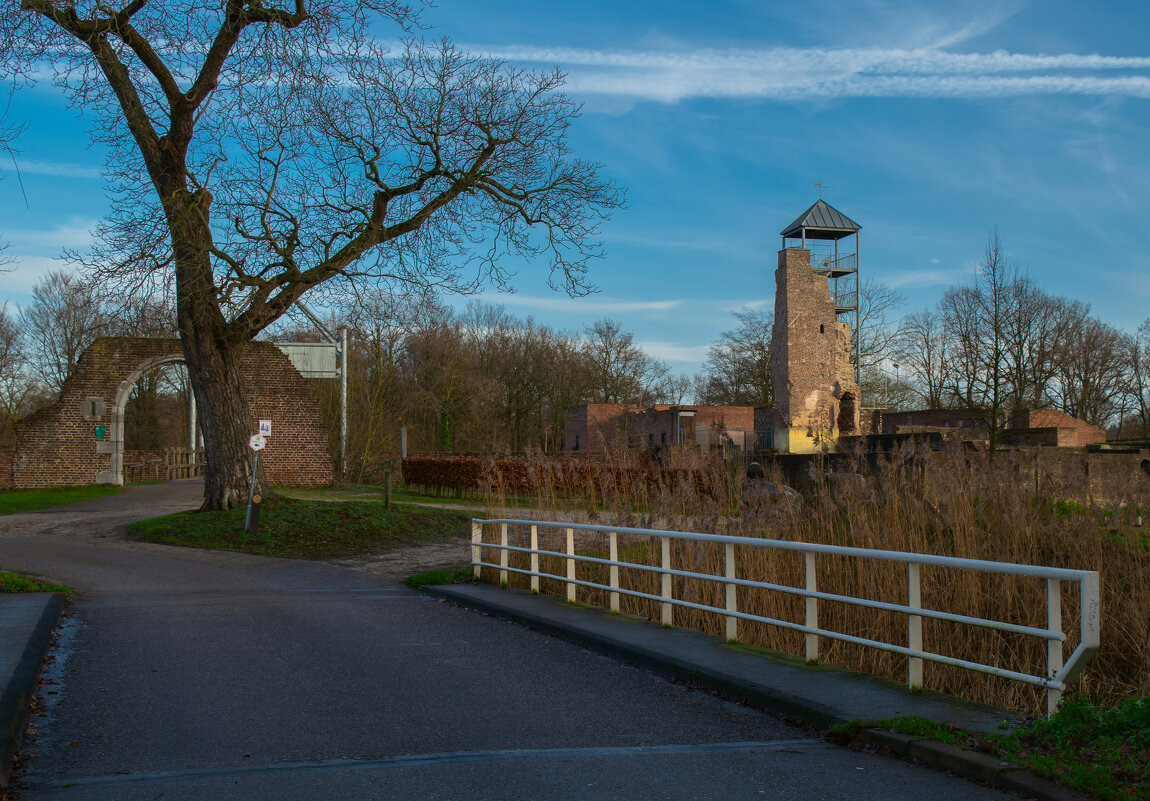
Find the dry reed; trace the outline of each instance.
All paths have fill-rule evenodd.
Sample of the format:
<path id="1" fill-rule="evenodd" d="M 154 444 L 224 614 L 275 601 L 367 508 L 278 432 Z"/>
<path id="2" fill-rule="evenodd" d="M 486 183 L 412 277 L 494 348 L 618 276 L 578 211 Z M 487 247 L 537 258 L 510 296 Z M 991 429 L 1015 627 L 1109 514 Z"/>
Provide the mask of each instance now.
<path id="1" fill-rule="evenodd" d="M 526 468 L 535 502 L 532 510 L 510 509 L 497 477 L 489 483 L 489 510 L 492 515 L 728 534 L 1100 571 L 1102 595 L 1102 646 L 1076 687 L 1105 705 L 1150 693 L 1150 548 L 1143 523 L 1150 500 L 1145 481 L 1088 481 L 1070 471 L 1046 469 L 1032 453 L 983 454 L 909 447 L 885 456 L 839 460 L 833 473 L 814 461 L 802 502 L 768 497 L 741 499 L 746 482 L 740 461 L 708 458 L 692 448 L 673 451 L 661 466 L 651 467 L 640 454 L 614 454 L 592 464 L 533 457 Z M 1039 627 L 1046 625 L 1045 581 L 924 565 L 922 572 L 922 603 L 927 608 Z M 1038 675 L 1045 671 L 1045 643 L 1037 639 L 924 618 L 923 633 L 927 650 Z M 904 564 L 821 555 L 816 558 L 819 590 L 894 603 L 907 601 L 907 570 Z M 1043 692 L 1028 685 L 927 662 L 924 667 L 924 687 L 1026 713 L 1044 710 Z M 906 645 L 906 616 L 822 601 L 819 626 L 842 633 Z M 820 661 L 902 681 L 907 677 L 906 657 L 821 637 Z M 798 587 L 803 586 L 803 554 L 740 547 L 735 550 L 739 577 Z M 739 587 L 739 610 L 782 620 L 803 622 L 803 601 L 792 595 Z M 672 568 L 723 575 L 722 545 L 679 541 L 672 549 Z M 739 641 L 802 656 L 803 635 L 776 626 L 739 621 Z M 723 585 L 675 577 L 675 598 L 722 607 Z M 659 565 L 660 549 L 656 539 L 620 538 L 620 557 L 638 564 Z M 674 624 L 723 636 L 724 620 L 717 614 L 676 607 Z M 1073 584 L 1064 583 L 1062 617 L 1068 655 L 1078 641 L 1078 597 Z M 622 587 L 659 595 L 659 574 L 623 568 Z M 657 602 L 623 596 L 621 612 L 659 620 Z M 607 535 L 580 534 L 578 552 L 607 558 Z M 579 563 L 576 578 L 607 584 L 607 566 Z M 541 548 L 564 551 L 563 529 L 543 528 Z M 606 607 L 607 591 L 578 588 L 578 601 Z M 542 571 L 565 576 L 565 559 L 544 557 Z M 567 589 L 561 580 L 545 579 L 540 591 L 564 597 Z M 528 546 L 529 528 L 513 526 L 510 544 Z M 508 564 L 527 570 L 530 557 L 513 552 Z M 511 574 L 511 586 L 527 587 L 528 578 Z M 1091 500 L 1103 495 L 1112 499 L 1106 506 Z M 498 530 L 487 529 L 485 539 L 498 538 Z"/>

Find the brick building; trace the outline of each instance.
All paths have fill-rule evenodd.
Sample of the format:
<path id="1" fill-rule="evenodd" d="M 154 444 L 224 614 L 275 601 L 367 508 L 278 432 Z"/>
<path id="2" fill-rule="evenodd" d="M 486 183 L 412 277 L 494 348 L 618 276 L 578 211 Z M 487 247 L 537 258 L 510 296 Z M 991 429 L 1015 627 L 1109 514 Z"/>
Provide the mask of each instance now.
<path id="1" fill-rule="evenodd" d="M 1106 431 L 1065 413 L 1055 410 L 1032 410 L 1015 415 L 1000 434 L 1000 444 L 1006 446 L 1084 447 L 1106 441 Z M 934 431 L 954 431 L 970 439 L 984 439 L 988 436 L 984 413 L 978 410 L 933 409 L 904 412 L 883 412 L 881 416 L 881 433 L 886 434 L 907 434 Z"/>
<path id="2" fill-rule="evenodd" d="M 705 450 L 724 446 L 739 450 L 752 450 L 756 447 L 757 435 L 755 429 L 756 408 L 747 406 L 660 405 L 644 408 L 637 405 L 607 404 L 589 404 L 569 408 L 565 425 L 564 449 L 572 451 L 594 451 L 630 448 L 661 448 L 669 445 L 693 443 Z"/>

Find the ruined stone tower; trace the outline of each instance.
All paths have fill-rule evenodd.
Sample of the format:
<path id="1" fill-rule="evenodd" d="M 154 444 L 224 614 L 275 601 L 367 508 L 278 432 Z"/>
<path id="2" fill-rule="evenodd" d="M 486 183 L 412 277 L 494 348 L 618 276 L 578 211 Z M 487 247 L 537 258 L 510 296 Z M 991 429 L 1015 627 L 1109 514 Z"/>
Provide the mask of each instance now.
<path id="1" fill-rule="evenodd" d="M 820 199 L 782 232 L 783 249 L 779 251 L 776 274 L 775 312 L 771 351 L 771 370 L 775 404 L 774 449 L 781 452 L 815 452 L 833 447 L 839 435 L 858 433 L 860 392 L 851 356 L 855 343 L 851 324 L 839 320 L 844 317 L 857 322 L 857 233 L 861 227 Z M 848 253 L 850 237 L 854 237 L 854 250 Z"/>

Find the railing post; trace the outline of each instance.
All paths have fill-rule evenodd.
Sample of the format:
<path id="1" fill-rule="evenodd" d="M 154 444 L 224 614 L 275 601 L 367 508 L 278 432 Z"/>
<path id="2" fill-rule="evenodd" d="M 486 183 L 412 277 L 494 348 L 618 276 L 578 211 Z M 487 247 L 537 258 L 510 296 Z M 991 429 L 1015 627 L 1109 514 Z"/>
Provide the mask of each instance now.
<path id="1" fill-rule="evenodd" d="M 725 588 L 725 607 L 728 612 L 737 612 L 737 599 L 736 594 L 737 586 L 732 582 L 736 577 L 734 544 L 729 542 L 725 544 L 725 577 L 727 581 Z M 728 614 L 725 620 L 726 638 L 727 642 L 736 642 L 738 637 L 737 624 L 738 620 L 733 614 Z"/>
<path id="2" fill-rule="evenodd" d="M 609 611 L 616 615 L 620 610 L 620 594 L 616 591 L 619 587 L 618 542 L 617 532 L 611 531 L 609 534 L 609 558 L 611 562 L 609 570 L 609 585 L 611 589 L 609 600 Z"/>
<path id="3" fill-rule="evenodd" d="M 1047 579 L 1047 627 L 1051 632 L 1062 633 L 1061 598 L 1061 588 L 1059 579 Z M 1052 639 L 1047 641 L 1047 679 L 1058 679 L 1063 667 L 1063 645 L 1061 639 Z M 1058 688 L 1047 687 L 1047 699 L 1048 715 L 1054 715 L 1061 699 L 1061 692 Z"/>
<path id="4" fill-rule="evenodd" d="M 480 544 L 482 541 L 482 524 L 476 520 L 473 520 L 471 526 L 471 535 L 472 543 L 471 550 L 472 554 L 473 578 L 477 580 L 481 578 L 481 573 L 482 549 Z"/>
<path id="5" fill-rule="evenodd" d="M 530 590 L 532 594 L 540 594 L 539 562 L 538 525 L 532 524 L 530 528 L 531 546 L 531 579 Z"/>
<path id="6" fill-rule="evenodd" d="M 910 562 L 908 566 L 908 606 L 914 609 L 921 609 L 921 564 Z M 922 629 L 922 616 L 911 613 L 908 617 L 908 647 L 913 650 L 922 652 L 923 648 Z M 911 690 L 920 690 L 923 685 L 923 659 L 916 657 L 910 657 L 908 661 L 908 685 Z"/>
<path id="7" fill-rule="evenodd" d="M 670 552 L 670 538 L 663 536 L 661 540 L 661 567 L 663 571 L 661 578 L 661 596 L 666 600 L 661 605 L 661 621 L 663 626 L 669 627 L 673 625 L 673 605 L 669 602 L 672 598 L 672 576 L 665 571 L 670 570 L 671 561 Z"/>
<path id="8" fill-rule="evenodd" d="M 499 584 L 502 589 L 508 587 L 508 559 L 509 553 L 507 549 L 508 544 L 508 523 L 501 523 L 500 542 L 502 547 L 500 551 L 500 564 L 501 568 L 500 573 Z"/>
<path id="9" fill-rule="evenodd" d="M 566 551 L 569 557 L 573 557 L 567 559 L 567 576 L 568 580 L 567 589 L 567 601 L 573 604 L 576 600 L 576 585 L 574 582 L 576 578 L 576 562 L 574 558 L 574 530 L 571 528 L 566 528 Z"/>
<path id="10" fill-rule="evenodd" d="M 804 553 L 805 559 L 805 589 L 809 592 L 817 592 L 817 586 L 815 564 L 815 556 L 813 552 L 808 551 Z M 808 629 L 818 629 L 818 614 L 817 599 L 813 597 L 806 597 L 805 602 L 805 624 Z M 805 636 L 805 653 L 807 662 L 818 662 L 818 634 L 808 633 Z"/>

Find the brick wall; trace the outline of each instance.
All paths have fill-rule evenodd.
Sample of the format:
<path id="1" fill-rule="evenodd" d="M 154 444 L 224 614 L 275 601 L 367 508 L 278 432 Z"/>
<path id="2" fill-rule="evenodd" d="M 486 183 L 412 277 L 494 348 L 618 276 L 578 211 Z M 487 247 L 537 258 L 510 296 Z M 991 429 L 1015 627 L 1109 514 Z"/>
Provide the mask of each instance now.
<path id="1" fill-rule="evenodd" d="M 775 315 L 770 353 L 777 426 L 785 428 L 804 428 L 815 431 L 832 431 L 843 428 L 842 434 L 857 432 L 859 424 L 859 391 L 850 362 L 851 327 L 838 321 L 826 278 L 813 272 L 810 265 L 810 251 L 798 248 L 779 250 L 776 274 Z M 844 398 L 847 402 L 845 418 L 840 420 Z"/>
<path id="2" fill-rule="evenodd" d="M 0 455 L 0 490 L 13 488 L 13 454 L 10 452 L 2 452 Z"/>
<path id="3" fill-rule="evenodd" d="M 174 339 L 100 338 L 82 355 L 72 376 L 66 381 L 56 405 L 42 408 L 17 424 L 17 447 L 11 471 L 14 487 L 94 484 L 111 468 L 114 443 L 95 439 L 94 426 L 106 425 L 110 434 L 116 394 L 127 377 L 149 360 L 182 360 L 180 342 Z M 261 458 L 269 484 L 291 486 L 323 486 L 331 483 L 334 473 L 315 389 L 294 369 L 286 356 L 273 343 L 251 342 L 241 362 L 252 419 L 249 428 L 256 434 L 259 419 L 272 419 L 273 433 Z M 104 408 L 93 415 L 88 399 L 100 400 Z"/>

